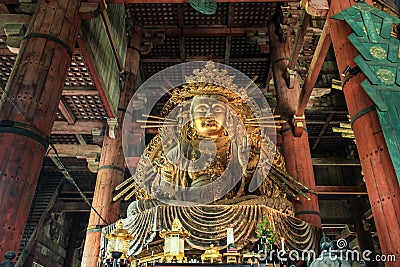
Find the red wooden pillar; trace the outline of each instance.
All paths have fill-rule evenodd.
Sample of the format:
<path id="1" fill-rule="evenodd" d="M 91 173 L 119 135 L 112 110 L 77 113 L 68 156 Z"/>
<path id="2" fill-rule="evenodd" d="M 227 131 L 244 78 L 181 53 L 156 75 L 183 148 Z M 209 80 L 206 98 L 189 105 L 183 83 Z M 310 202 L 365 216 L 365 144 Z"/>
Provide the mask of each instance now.
<path id="1" fill-rule="evenodd" d="M 20 241 L 27 219 L 43 160 L 47 147 L 47 138 L 50 134 L 55 118 L 57 108 L 60 101 L 62 90 L 76 40 L 77 33 L 80 23 L 78 10 L 80 5 L 80 0 L 60 1 L 43 1 L 37 2 L 37 7 L 15 63 L 10 77 L 0 102 L 0 250 L 2 255 L 4 251 L 12 250 L 18 252 Z"/>
<path id="2" fill-rule="evenodd" d="M 373 103 L 359 84 L 366 78 L 363 74 L 360 74 L 350 79 L 344 84 L 343 89 L 347 105 L 352 122 L 352 128 L 354 132 L 362 168 L 375 222 L 378 235 L 383 254 L 394 254 L 399 261 L 400 258 L 400 189 L 394 169 L 383 134 L 377 114 L 373 108 Z M 330 20 L 332 41 L 339 71 L 341 72 L 348 66 L 355 67 L 354 58 L 359 54 L 353 46 L 347 38 L 352 32 L 351 28 L 343 21 L 334 20 Z M 350 0 L 342 0 L 340 1 L 331 1 L 331 15 L 336 14 L 356 3 Z M 398 266 L 398 263 L 385 262 L 386 266 Z"/>
<path id="3" fill-rule="evenodd" d="M 290 57 L 290 39 L 285 42 L 280 42 L 278 35 L 275 34 L 275 26 L 272 22 L 269 27 L 271 51 L 271 56 L 275 88 L 276 86 L 278 104 L 276 113 L 282 116 L 283 119 L 291 120 L 296 110 L 301 90 L 296 77 L 293 88 L 289 89 L 285 80 L 284 76 Z M 315 181 L 307 132 L 305 130 L 300 137 L 294 137 L 293 129 L 290 124 L 285 124 L 282 129 L 282 153 L 285 158 L 287 172 L 292 176 L 296 178 L 310 189 L 315 188 Z M 301 196 L 299 200 L 294 202 L 296 217 L 321 228 L 321 220 L 319 212 L 318 200 L 317 196 L 309 194 L 310 201 Z"/>
<path id="4" fill-rule="evenodd" d="M 90 216 L 88 229 L 86 237 L 81 267 L 96 267 L 100 250 L 101 228 L 107 224 L 114 223 L 118 219 L 120 211 L 120 201 L 113 202 L 113 192 L 115 187 L 123 181 L 125 170 L 125 160 L 123 155 L 122 142 L 122 130 L 121 130 L 124 114 L 123 110 L 127 107 L 134 93 L 140 58 L 139 50 L 140 46 L 141 31 L 137 29 L 133 33 L 131 44 L 134 48 L 128 48 L 125 70 L 127 75 L 125 79 L 119 105 L 120 109 L 118 116 L 120 128 L 117 131 L 116 138 L 112 139 L 106 134 L 104 138 L 101 156 L 92 205 L 106 222 L 105 222 L 92 210 Z"/>

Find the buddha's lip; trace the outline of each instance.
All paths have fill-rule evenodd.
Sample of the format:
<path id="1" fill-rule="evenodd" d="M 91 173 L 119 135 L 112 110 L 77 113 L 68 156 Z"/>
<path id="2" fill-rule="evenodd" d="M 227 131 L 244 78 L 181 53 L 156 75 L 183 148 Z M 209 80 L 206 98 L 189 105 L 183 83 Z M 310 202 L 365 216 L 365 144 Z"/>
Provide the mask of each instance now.
<path id="1" fill-rule="evenodd" d="M 202 124 L 204 125 L 208 125 L 213 126 L 219 123 L 213 119 L 209 119 L 205 120 Z"/>

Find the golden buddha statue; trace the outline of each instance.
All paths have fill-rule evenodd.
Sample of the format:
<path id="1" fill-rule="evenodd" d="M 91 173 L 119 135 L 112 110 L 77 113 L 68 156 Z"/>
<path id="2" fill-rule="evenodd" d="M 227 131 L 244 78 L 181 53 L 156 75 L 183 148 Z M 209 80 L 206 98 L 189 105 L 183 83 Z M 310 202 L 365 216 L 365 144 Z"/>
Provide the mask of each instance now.
<path id="1" fill-rule="evenodd" d="M 306 188 L 285 172 L 284 159 L 272 141 L 267 127 L 262 127 L 268 119 L 268 125 L 274 124 L 274 117 L 254 108 L 256 102 L 247 94 L 246 89 L 235 86 L 223 70 L 218 70 L 210 61 L 204 69 L 187 78 L 187 83 L 174 89 L 170 98 L 161 111 L 164 124 L 146 148 L 137 166 L 135 175 L 125 181 L 115 189 L 120 191 L 114 199 L 124 196 L 126 201 L 133 196 L 137 199 L 131 203 L 128 209 L 128 217 L 124 222 L 125 226 L 136 239 L 131 244 L 131 254 L 139 254 L 144 246 L 156 238 L 156 231 L 169 228 L 174 218 L 179 218 L 184 228 L 191 233 L 187 241 L 193 249 L 206 250 L 212 242 L 218 250 L 223 248 L 226 228 L 233 227 L 239 238 L 237 246 L 241 248 L 256 240 L 254 236 L 255 227 L 262 215 L 267 215 L 277 232 L 287 240 L 293 240 L 284 233 L 297 227 L 298 237 L 305 236 L 312 240 L 311 235 L 315 235 L 315 228 L 293 217 L 294 213 L 293 205 L 287 198 L 295 200 L 301 195 L 307 197 L 303 192 Z M 220 81 L 216 83 L 202 78 L 196 78 L 205 72 L 205 77 Z M 314 246 L 312 241 L 310 247 L 303 244 L 298 247 L 304 249 Z M 296 246 L 297 241 L 293 241 L 292 247 Z"/>

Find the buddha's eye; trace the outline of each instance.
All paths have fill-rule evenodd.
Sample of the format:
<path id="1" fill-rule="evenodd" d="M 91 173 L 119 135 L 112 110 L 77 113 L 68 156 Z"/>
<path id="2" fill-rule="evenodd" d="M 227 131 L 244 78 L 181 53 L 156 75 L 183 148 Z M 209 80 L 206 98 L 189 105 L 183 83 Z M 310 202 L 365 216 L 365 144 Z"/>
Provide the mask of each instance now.
<path id="1" fill-rule="evenodd" d="M 212 106 L 214 112 L 225 112 L 225 107 L 219 104 L 216 104 Z"/>
<path id="2" fill-rule="evenodd" d="M 201 104 L 199 105 L 194 108 L 194 112 L 199 113 L 203 113 L 208 112 L 209 108 L 209 106 L 205 104 Z"/>

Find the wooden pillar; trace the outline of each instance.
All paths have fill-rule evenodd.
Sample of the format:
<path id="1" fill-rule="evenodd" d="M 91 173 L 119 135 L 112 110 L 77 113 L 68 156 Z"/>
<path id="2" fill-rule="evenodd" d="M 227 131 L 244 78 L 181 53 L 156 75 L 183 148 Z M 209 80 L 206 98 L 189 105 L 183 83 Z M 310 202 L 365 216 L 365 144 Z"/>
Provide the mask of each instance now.
<path id="1" fill-rule="evenodd" d="M 47 139 L 50 134 L 55 118 L 65 79 L 75 44 L 80 22 L 78 10 L 80 5 L 80 0 L 60 1 L 46 1 L 42 0 L 37 3 L 36 11 L 23 41 L 10 77 L 0 102 L 0 252 L 11 250 L 18 252 L 21 237 L 28 217 L 31 204 L 45 153 L 47 149 Z"/>
<path id="2" fill-rule="evenodd" d="M 290 47 L 291 41 L 281 42 L 277 34 L 275 25 L 271 23 L 269 28 L 269 32 L 271 49 L 271 56 L 274 80 L 275 87 L 277 92 L 277 97 L 278 105 L 275 113 L 281 115 L 283 119 L 290 121 L 295 113 L 300 95 L 301 90 L 297 77 L 294 82 L 293 88 L 289 89 L 284 77 L 289 60 L 291 51 Z M 287 172 L 292 176 L 296 178 L 310 189 L 315 188 L 315 181 L 307 132 L 305 130 L 300 137 L 294 137 L 293 126 L 288 123 L 282 127 L 282 153 L 285 158 Z M 308 200 L 303 197 L 294 202 L 296 217 L 321 228 L 321 220 L 319 212 L 318 200 L 317 196 L 309 194 L 311 200 Z"/>
<path id="3" fill-rule="evenodd" d="M 344 85 L 343 89 L 352 124 L 365 181 L 370 201 L 378 235 L 383 254 L 389 255 L 390 254 L 396 255 L 396 259 L 400 259 L 400 189 L 395 172 L 382 131 L 376 111 L 372 107 L 373 103 L 366 93 L 359 84 L 367 77 L 361 73 L 348 80 Z M 353 32 L 345 22 L 336 20 L 330 20 L 331 26 L 331 36 L 339 72 L 341 72 L 348 66 L 352 67 L 356 66 L 353 59 L 359 54 L 347 38 Z M 331 1 L 331 15 L 336 14 L 356 3 L 350 0 L 342 0 L 340 1 Z M 385 262 L 387 267 L 398 266 L 398 263 L 390 262 Z"/>
<path id="4" fill-rule="evenodd" d="M 364 225 L 362 221 L 362 217 L 360 201 L 359 197 L 353 196 L 349 196 L 349 201 L 352 215 L 354 223 L 354 228 L 356 235 L 360 251 L 364 251 L 368 250 L 372 252 L 369 256 L 371 258 L 375 258 L 376 255 L 372 237 L 371 231 L 367 229 L 364 229 Z M 368 267 L 379 267 L 378 263 L 374 261 L 370 261 L 366 263 Z"/>
<path id="5" fill-rule="evenodd" d="M 122 146 L 122 130 L 121 130 L 124 114 L 123 110 L 127 107 L 134 93 L 140 58 L 140 53 L 139 55 L 141 32 L 138 28 L 133 31 L 131 46 L 134 48 L 128 48 L 125 67 L 126 76 L 120 98 L 118 118 L 120 127 L 117 131 L 115 139 L 111 139 L 107 134 L 104 138 L 101 156 L 92 205 L 106 222 L 104 222 L 92 209 L 89 220 L 89 224 L 84 247 L 84 251 L 81 266 L 84 267 L 97 267 L 100 245 L 101 233 L 102 226 L 113 223 L 118 220 L 120 204 L 119 201 L 113 202 L 113 192 L 115 187 L 123 181 L 125 170 L 125 161 Z"/>

